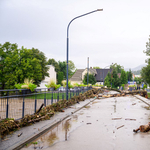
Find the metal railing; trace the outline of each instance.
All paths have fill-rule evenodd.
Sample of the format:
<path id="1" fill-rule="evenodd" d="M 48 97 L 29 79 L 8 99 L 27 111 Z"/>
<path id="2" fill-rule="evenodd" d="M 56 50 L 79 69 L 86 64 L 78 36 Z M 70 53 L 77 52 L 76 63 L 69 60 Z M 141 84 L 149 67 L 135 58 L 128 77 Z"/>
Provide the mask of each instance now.
<path id="1" fill-rule="evenodd" d="M 35 92 L 33 93 L 28 90 L 23 89 L 17 90 L 19 89 L 9 90 L 0 90 L 0 120 L 2 119 L 9 118 L 20 119 L 24 117 L 24 116 L 28 114 L 29 115 L 34 114 L 40 107 L 44 102 L 44 104 L 45 106 L 50 105 L 59 101 L 59 100 L 63 100 L 66 99 L 66 92 L 64 91 L 50 91 L 46 88 L 41 88 L 43 89 L 35 89 Z M 91 89 L 91 87 L 86 87 L 88 88 L 84 88 L 76 90 L 69 90 L 68 97 L 70 99 L 74 96 L 86 92 L 86 91 Z"/>

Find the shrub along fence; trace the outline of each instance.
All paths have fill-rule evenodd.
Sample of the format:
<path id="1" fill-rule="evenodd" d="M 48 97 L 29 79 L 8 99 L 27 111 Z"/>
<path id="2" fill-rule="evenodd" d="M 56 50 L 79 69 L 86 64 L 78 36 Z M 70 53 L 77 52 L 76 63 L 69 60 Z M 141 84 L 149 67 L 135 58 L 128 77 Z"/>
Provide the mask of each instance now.
<path id="1" fill-rule="evenodd" d="M 46 88 L 41 88 L 43 89 L 34 89 L 36 90 L 32 93 L 31 91 L 23 89 L 17 90 L 19 89 L 9 90 L 0 90 L 0 121 L 1 119 L 10 118 L 14 118 L 15 120 L 23 118 L 25 115 L 29 114 L 29 115 L 33 114 L 39 109 L 42 104 L 46 105 L 44 106 L 50 105 L 59 101 L 59 100 L 63 100 L 66 99 L 66 92 L 64 91 L 61 92 L 57 91 L 50 91 Z M 68 95 L 69 99 L 76 95 L 76 96 L 87 91 L 91 89 L 91 87 L 87 87 L 89 88 L 84 88 L 76 90 L 69 90 Z"/>

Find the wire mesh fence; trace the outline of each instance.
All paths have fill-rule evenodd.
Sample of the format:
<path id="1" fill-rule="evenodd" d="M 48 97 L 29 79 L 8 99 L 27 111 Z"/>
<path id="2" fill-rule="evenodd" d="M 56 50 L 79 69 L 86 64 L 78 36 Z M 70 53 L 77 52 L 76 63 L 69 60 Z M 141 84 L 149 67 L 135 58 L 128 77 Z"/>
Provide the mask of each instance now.
<path id="1" fill-rule="evenodd" d="M 59 100 L 63 100 L 66 99 L 66 92 L 64 91 L 50 91 L 46 88 L 42 89 L 35 89 L 34 93 L 30 92 L 32 91 L 23 90 L 14 89 L 16 90 L 0 90 L 0 120 L 2 119 L 9 118 L 20 119 L 24 117 L 25 115 L 29 114 L 29 115 L 33 114 L 39 109 L 42 104 L 46 105 L 44 106 L 50 105 L 59 101 Z M 68 95 L 69 99 L 74 96 L 84 92 L 90 89 L 90 87 L 86 88 L 84 88 L 76 90 L 69 90 Z"/>

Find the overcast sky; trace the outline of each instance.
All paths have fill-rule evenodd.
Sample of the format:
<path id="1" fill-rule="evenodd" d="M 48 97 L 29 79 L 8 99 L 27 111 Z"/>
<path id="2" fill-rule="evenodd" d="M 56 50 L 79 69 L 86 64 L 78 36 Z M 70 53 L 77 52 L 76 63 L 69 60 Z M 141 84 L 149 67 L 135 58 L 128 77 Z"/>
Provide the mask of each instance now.
<path id="1" fill-rule="evenodd" d="M 143 52 L 146 48 L 146 43 L 148 40 L 150 33 L 150 0 L 78 0 L 0 0 L 0 43 L 3 44 L 6 42 L 17 43 L 19 47 L 23 46 L 29 49 L 33 47 L 38 49 L 43 52 L 48 59 L 53 58 L 57 61 L 66 61 L 66 48 L 67 26 L 72 18 L 97 9 L 103 9 L 103 11 L 93 13 L 75 20 L 71 23 L 69 33 L 69 60 L 72 60 L 75 64 L 76 68 L 87 68 L 87 57 L 90 57 L 90 67 L 98 66 L 103 68 L 113 63 L 121 64 L 125 68 L 133 68 L 145 63 L 146 56 Z"/>

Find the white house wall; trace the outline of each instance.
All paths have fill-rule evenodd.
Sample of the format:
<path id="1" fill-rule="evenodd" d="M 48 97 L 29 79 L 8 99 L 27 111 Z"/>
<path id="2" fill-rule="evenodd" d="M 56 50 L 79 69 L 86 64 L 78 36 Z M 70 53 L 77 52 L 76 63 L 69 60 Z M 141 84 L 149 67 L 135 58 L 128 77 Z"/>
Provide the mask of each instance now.
<path id="1" fill-rule="evenodd" d="M 49 81 L 54 81 L 56 85 L 56 74 L 55 67 L 51 65 L 48 65 L 49 69 L 48 71 L 49 75 L 49 78 L 47 75 L 43 81 L 41 81 L 40 86 L 37 88 L 46 88 L 45 84 L 47 84 L 51 82 Z"/>

